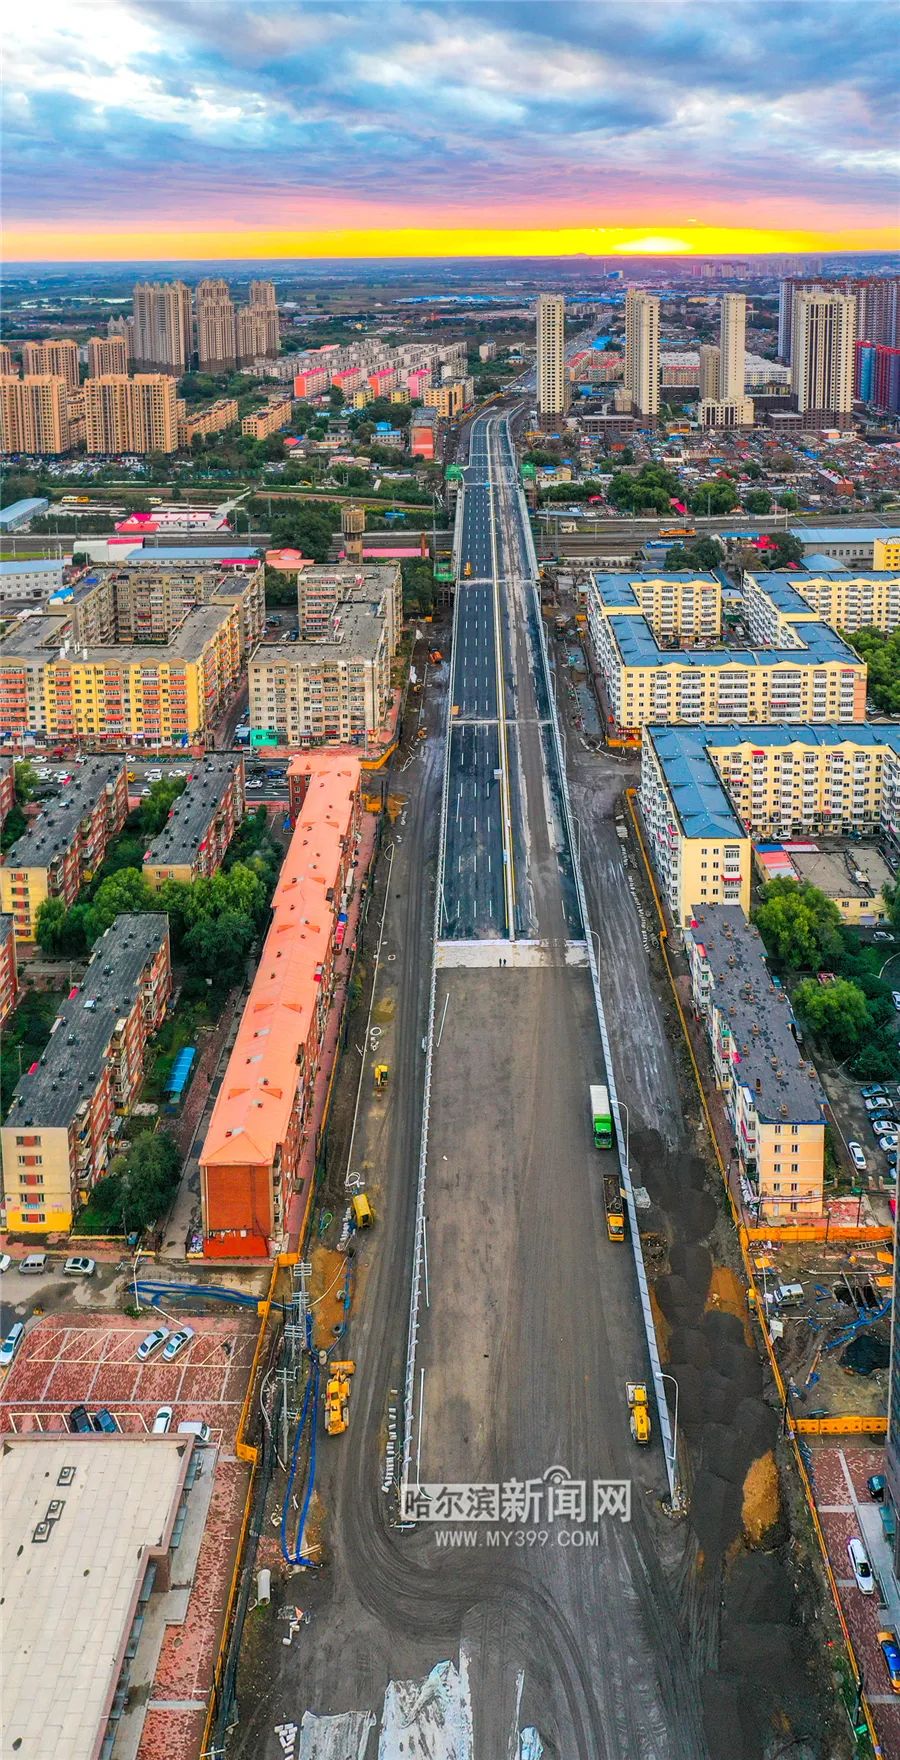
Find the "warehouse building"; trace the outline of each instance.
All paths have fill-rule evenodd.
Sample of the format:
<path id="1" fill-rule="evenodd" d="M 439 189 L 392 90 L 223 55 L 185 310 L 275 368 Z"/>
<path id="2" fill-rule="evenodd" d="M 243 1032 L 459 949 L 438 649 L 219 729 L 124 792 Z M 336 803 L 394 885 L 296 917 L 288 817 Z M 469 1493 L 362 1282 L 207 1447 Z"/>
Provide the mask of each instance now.
<path id="1" fill-rule="evenodd" d="M 900 545 L 900 530 L 885 524 L 877 526 L 813 526 L 797 525 L 789 529 L 791 533 L 803 546 L 805 556 L 820 553 L 859 568 L 887 568 L 898 565 L 880 553 L 881 558 L 876 564 L 875 545 Z"/>
<path id="2" fill-rule="evenodd" d="M 106 1171 L 113 1148 L 116 1113 L 127 1113 L 141 1085 L 146 1044 L 163 1022 L 172 985 L 168 917 L 164 914 L 123 914 L 118 917 L 95 946 L 82 983 L 74 986 L 60 1008 L 46 1048 L 37 1063 L 20 1077 L 0 1138 L 4 1196 L 8 1229 L 28 1233 L 67 1232 L 96 1182 Z"/>
<path id="3" fill-rule="evenodd" d="M 37 558 L 29 560 L 12 560 L 0 562 L 0 604 L 7 607 L 24 606 L 31 604 L 43 604 L 62 587 L 64 563 L 61 558 Z"/>

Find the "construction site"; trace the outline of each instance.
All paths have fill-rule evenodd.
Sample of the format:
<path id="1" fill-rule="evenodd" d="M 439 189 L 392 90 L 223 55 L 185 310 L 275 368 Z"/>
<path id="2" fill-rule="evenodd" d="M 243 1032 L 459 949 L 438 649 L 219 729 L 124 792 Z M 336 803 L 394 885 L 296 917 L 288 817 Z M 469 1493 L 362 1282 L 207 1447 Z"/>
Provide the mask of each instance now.
<path id="1" fill-rule="evenodd" d="M 770 1339 L 787 1392 L 790 1412 L 801 1430 L 826 1423 L 831 1432 L 839 1419 L 847 1418 L 851 1429 L 868 1429 L 874 1434 L 883 1433 L 886 1426 L 893 1254 L 887 1230 L 868 1228 L 854 1240 L 782 1242 L 777 1238 L 752 1243 L 750 1249 L 759 1300 L 767 1316 Z"/>

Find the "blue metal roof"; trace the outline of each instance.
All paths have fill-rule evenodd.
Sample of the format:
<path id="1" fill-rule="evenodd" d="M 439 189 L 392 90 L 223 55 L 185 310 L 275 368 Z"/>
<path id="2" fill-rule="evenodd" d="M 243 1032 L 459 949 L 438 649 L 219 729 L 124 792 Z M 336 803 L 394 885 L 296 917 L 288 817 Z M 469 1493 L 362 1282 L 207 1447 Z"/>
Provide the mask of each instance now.
<path id="1" fill-rule="evenodd" d="M 885 745 L 900 756 L 900 724 L 852 723 L 818 727 L 802 724 L 776 726 L 763 724 L 699 725 L 689 727 L 647 726 L 643 737 L 652 745 L 661 766 L 685 835 L 692 838 L 734 838 L 747 836 L 709 754 L 715 748 L 731 748 L 744 742 L 759 748 L 786 747 L 794 744 L 835 747 L 847 743 L 859 746 Z"/>
<path id="2" fill-rule="evenodd" d="M 14 576 L 18 574 L 37 572 L 60 573 L 64 565 L 62 559 L 46 558 L 22 559 L 0 562 L 0 576 Z"/>
<path id="3" fill-rule="evenodd" d="M 816 526 L 796 525 L 789 528 L 791 534 L 803 543 L 824 542 L 831 543 L 836 542 L 871 541 L 875 539 L 900 538 L 900 527 L 885 525 L 880 526 L 860 527 L 830 526 Z"/>
<path id="4" fill-rule="evenodd" d="M 30 497 L 15 502 L 0 510 L 0 526 L 5 527 L 27 519 L 48 509 L 49 501 L 47 497 Z"/>
<path id="5" fill-rule="evenodd" d="M 824 554 L 814 553 L 805 556 L 805 567 L 807 573 L 821 573 L 825 574 L 850 573 L 849 564 L 838 558 L 830 557 Z"/>
<path id="6" fill-rule="evenodd" d="M 184 1047 L 176 1056 L 166 1089 L 167 1094 L 177 1097 L 181 1095 L 186 1085 L 190 1071 L 196 1056 L 196 1049 L 192 1047 Z"/>

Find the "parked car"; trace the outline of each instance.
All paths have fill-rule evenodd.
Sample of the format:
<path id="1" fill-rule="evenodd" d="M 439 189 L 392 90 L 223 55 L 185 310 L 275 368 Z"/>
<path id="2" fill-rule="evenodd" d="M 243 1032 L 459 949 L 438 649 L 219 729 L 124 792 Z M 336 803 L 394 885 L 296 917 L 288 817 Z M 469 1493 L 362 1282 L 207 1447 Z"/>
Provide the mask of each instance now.
<path id="1" fill-rule="evenodd" d="M 860 1538 L 854 1537 L 847 1543 L 847 1553 L 853 1575 L 857 1586 L 861 1593 L 868 1595 L 874 1594 L 875 1583 L 870 1563 L 864 1546 Z"/>
<path id="2" fill-rule="evenodd" d="M 891 1134 L 897 1130 L 897 1120 L 891 1115 L 881 1115 L 871 1120 L 871 1128 L 876 1136 L 882 1136 Z"/>
<path id="3" fill-rule="evenodd" d="M 888 1092 L 885 1086 L 881 1084 L 873 1084 L 861 1087 L 860 1091 L 861 1097 L 865 1100 L 887 1098 Z"/>
<path id="4" fill-rule="evenodd" d="M 178 1424 L 177 1431 L 179 1435 L 194 1435 L 200 1444 L 205 1445 L 209 1443 L 211 1435 L 209 1427 L 205 1422 L 188 1420 Z"/>
<path id="5" fill-rule="evenodd" d="M 164 1435 L 168 1433 L 173 1419 L 173 1408 L 169 1405 L 162 1405 L 156 1412 L 151 1429 L 151 1434 L 158 1435 Z"/>
<path id="6" fill-rule="evenodd" d="M 877 942 L 892 942 L 895 938 L 889 931 L 882 929 L 878 929 L 874 931 L 872 939 Z"/>
<path id="7" fill-rule="evenodd" d="M 136 1353 L 137 1360 L 143 1362 L 148 1360 L 160 1346 L 164 1344 L 170 1335 L 170 1328 L 163 1326 L 156 1328 L 145 1337 L 137 1348 Z"/>
<path id="8" fill-rule="evenodd" d="M 162 770 L 153 768 L 155 769 L 148 769 L 145 773 L 146 780 L 151 783 L 162 781 Z"/>
<path id="9" fill-rule="evenodd" d="M 890 1108 L 891 1103 L 887 1095 L 883 1093 L 879 1095 L 866 1098 L 864 1103 L 866 1109 L 869 1114 L 876 1114 Z"/>
<path id="10" fill-rule="evenodd" d="M 48 1255 L 43 1252 L 37 1252 L 28 1255 L 18 1262 L 18 1271 L 23 1275 L 41 1275 L 48 1269 Z"/>
<path id="11" fill-rule="evenodd" d="M 8 1271 L 13 1264 L 13 1257 L 9 1254 L 5 1252 L 0 1253 L 0 1274 Z"/>
<path id="12" fill-rule="evenodd" d="M 167 1341 L 162 1352 L 163 1361 L 173 1361 L 188 1344 L 195 1335 L 195 1330 L 188 1325 L 171 1334 Z"/>
<path id="13" fill-rule="evenodd" d="M 886 1152 L 896 1150 L 900 1142 L 900 1138 L 896 1132 L 882 1134 L 879 1140 L 881 1149 Z"/>
<path id="14" fill-rule="evenodd" d="M 900 990 L 894 990 L 892 993 L 892 1000 L 896 1011 L 900 1012 Z"/>
<path id="15" fill-rule="evenodd" d="M 70 1431 L 77 1434 L 92 1434 L 94 1427 L 85 1405 L 78 1405 L 70 1411 L 67 1422 Z"/>
<path id="16" fill-rule="evenodd" d="M 11 1365 L 21 1345 L 25 1332 L 24 1323 L 17 1322 L 12 1327 L 0 1346 L 0 1368 L 5 1369 Z"/>
<path id="17" fill-rule="evenodd" d="M 84 1256 L 74 1256 L 66 1259 L 62 1268 L 62 1275 L 74 1277 L 89 1277 L 94 1275 L 96 1268 L 96 1261 L 92 1258 Z"/>
<path id="18" fill-rule="evenodd" d="M 865 1156 L 859 1143 L 854 1141 L 850 1141 L 847 1146 L 852 1160 L 857 1170 L 864 1172 L 867 1166 Z"/>
<path id="19" fill-rule="evenodd" d="M 868 1492 L 873 1501 L 879 1503 L 883 1502 L 886 1486 L 886 1480 L 884 1474 L 876 1474 L 869 1477 L 866 1483 Z"/>
<path id="20" fill-rule="evenodd" d="M 900 1651 L 894 1633 L 890 1631 L 878 1631 L 877 1640 L 884 1659 L 892 1691 L 896 1694 L 900 1694 Z"/>
<path id="21" fill-rule="evenodd" d="M 261 791 L 264 786 L 262 779 L 256 779 L 250 778 L 246 784 L 246 792 L 257 791 Z"/>
<path id="22" fill-rule="evenodd" d="M 92 1415 L 92 1424 L 96 1431 L 108 1434 L 119 1434 L 119 1426 L 114 1416 L 105 1408 L 101 1408 Z"/>

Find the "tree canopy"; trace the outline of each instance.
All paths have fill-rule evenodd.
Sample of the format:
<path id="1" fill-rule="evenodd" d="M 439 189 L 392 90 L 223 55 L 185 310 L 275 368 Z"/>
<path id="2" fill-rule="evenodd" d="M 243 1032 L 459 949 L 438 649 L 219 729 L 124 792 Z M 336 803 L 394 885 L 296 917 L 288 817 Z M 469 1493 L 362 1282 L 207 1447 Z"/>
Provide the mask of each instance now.
<path id="1" fill-rule="evenodd" d="M 841 919 L 836 905 L 815 887 L 789 879 L 777 879 L 765 884 L 754 918 L 771 959 L 783 971 L 816 971 L 842 952 Z"/>

